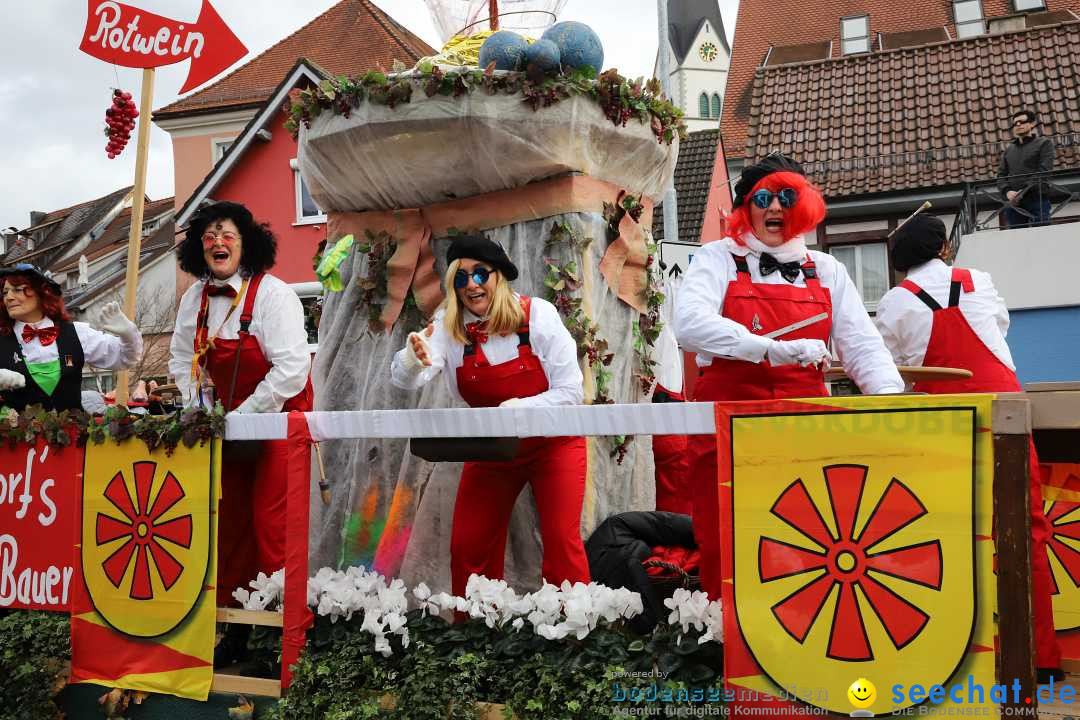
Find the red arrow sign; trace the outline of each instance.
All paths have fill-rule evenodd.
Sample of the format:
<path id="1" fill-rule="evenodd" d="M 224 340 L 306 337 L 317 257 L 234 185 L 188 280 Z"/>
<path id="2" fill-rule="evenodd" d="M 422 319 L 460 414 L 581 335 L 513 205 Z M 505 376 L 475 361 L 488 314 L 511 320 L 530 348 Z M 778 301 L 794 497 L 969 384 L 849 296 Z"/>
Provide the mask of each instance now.
<path id="1" fill-rule="evenodd" d="M 88 0 L 88 15 L 80 50 L 94 57 L 120 66 L 146 68 L 164 66 L 188 59 L 192 61 L 186 81 L 178 92 L 183 93 L 204 83 L 244 56 L 248 50 L 227 26 L 207 0 L 203 0 L 198 20 L 193 24 L 183 23 L 112 0 Z"/>

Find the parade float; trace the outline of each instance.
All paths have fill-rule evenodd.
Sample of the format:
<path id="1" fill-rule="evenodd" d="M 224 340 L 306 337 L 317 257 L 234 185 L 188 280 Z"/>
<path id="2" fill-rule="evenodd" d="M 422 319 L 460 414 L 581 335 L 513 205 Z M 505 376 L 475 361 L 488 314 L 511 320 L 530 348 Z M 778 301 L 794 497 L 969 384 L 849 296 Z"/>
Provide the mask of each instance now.
<path id="1" fill-rule="evenodd" d="M 292 110 L 304 178 L 331 223 L 317 271 L 327 288 L 315 366 L 316 412 L 228 417 L 192 411 L 163 419 L 135 420 L 119 408 L 100 419 L 29 414 L 8 419 L 0 498 L 3 523 L 0 606 L 53 611 L 3 615 L 4 717 L 50 717 L 56 685 L 71 680 L 64 703 L 69 717 L 197 715 L 188 704 L 237 690 L 283 699 L 258 706 L 230 697 L 229 717 L 471 717 L 572 718 L 739 713 L 845 715 L 919 712 L 922 698 L 886 692 L 887 682 L 927 688 L 971 681 L 988 689 L 980 705 L 1022 710 L 1034 696 L 1029 595 L 1026 435 L 1033 429 L 1028 399 L 1004 396 L 878 397 L 744 403 L 647 404 L 660 303 L 649 217 L 675 167 L 680 114 L 650 85 L 584 67 L 504 69 L 441 64 L 435 57 L 414 68 L 328 79 L 301 94 Z M 589 436 L 589 485 L 581 532 L 618 511 L 652 508 L 652 451 L 638 439 L 658 432 L 714 435 L 720 448 L 724 594 L 718 602 L 681 589 L 664 604 L 669 613 L 647 636 L 628 629 L 642 599 L 620 588 L 540 585 L 535 511 L 523 493 L 512 525 L 506 581 L 476 578 L 460 599 L 446 593 L 449 523 L 460 463 L 419 459 L 412 439 L 524 437 L 571 433 Z M 390 357 L 438 306 L 446 243 L 466 231 L 483 231 L 502 245 L 521 270 L 517 290 L 552 299 L 578 344 L 588 405 L 552 409 L 455 409 L 439 383 L 410 395 L 388 384 Z M 218 443 L 288 439 L 287 568 L 236 592 L 243 609 L 214 608 L 205 591 L 214 576 Z M 259 625 L 249 645 L 273 677 L 255 681 L 213 674 L 213 620 Z M 1069 571 L 1075 480 L 1063 473 L 1052 518 L 1063 528 L 1055 551 Z M 1041 427 L 1076 430 L 1075 416 L 1042 402 Z M 855 705 L 846 692 L 858 678 L 878 682 L 877 697 Z M 991 687 L 1015 681 L 1021 693 L 994 696 Z M 1075 611 L 1062 600 L 1061 622 L 1075 628 Z M 445 621 L 455 610 L 470 618 L 456 626 Z M 1075 395 L 1053 400 L 1075 408 Z"/>

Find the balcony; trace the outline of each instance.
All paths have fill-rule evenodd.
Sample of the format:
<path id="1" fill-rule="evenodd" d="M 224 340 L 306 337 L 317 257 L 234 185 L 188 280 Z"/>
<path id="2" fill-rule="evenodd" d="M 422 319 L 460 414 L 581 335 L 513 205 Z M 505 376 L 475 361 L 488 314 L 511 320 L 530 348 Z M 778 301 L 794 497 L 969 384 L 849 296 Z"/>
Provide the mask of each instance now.
<path id="1" fill-rule="evenodd" d="M 999 191 L 996 179 L 967 184 L 948 241 L 957 266 L 975 268 L 990 273 L 1010 312 L 1011 323 L 1007 339 L 1022 383 L 1080 381 L 1080 180 L 1076 168 L 1052 173 L 1008 178 L 1024 188 L 1020 206 L 1009 204 Z M 1021 226 L 1008 227 L 1009 215 L 1012 221 Z"/>

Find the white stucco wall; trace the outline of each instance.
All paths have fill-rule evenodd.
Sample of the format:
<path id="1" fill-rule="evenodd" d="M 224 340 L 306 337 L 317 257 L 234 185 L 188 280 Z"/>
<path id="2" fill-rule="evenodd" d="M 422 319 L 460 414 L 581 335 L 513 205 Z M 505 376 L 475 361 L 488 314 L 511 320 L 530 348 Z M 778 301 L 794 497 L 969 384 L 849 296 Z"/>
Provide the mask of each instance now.
<path id="1" fill-rule="evenodd" d="M 1080 267 L 1080 223 L 1068 223 L 1043 227 L 982 231 L 962 237 L 955 265 L 988 271 L 992 275 L 995 286 L 1010 310 L 1029 309 L 1080 305 L 1080 286 L 1075 277 L 1076 269 Z"/>

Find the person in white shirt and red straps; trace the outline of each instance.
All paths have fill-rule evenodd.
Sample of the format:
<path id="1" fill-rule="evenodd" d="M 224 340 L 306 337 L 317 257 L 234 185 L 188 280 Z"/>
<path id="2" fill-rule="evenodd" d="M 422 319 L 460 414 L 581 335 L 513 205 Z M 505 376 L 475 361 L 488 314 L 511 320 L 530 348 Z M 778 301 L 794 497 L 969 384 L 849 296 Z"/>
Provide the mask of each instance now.
<path id="1" fill-rule="evenodd" d="M 458 236 L 447 249 L 446 298 L 425 331 L 410 334 L 405 347 L 394 356 L 391 367 L 392 383 L 403 389 L 418 389 L 441 372 L 450 392 L 472 407 L 542 407 L 580 404 L 583 399 L 583 377 L 578 362 L 577 346 L 551 302 L 514 293 L 509 284 L 519 273 L 500 245 L 481 235 Z M 537 504 L 543 548 L 542 577 L 549 582 L 589 582 L 590 575 L 580 529 L 587 466 L 586 445 L 583 437 L 537 437 L 522 439 L 516 459 L 506 462 L 465 462 L 455 503 L 451 537 L 451 570 L 453 593 L 463 597 L 470 574 L 477 573 L 493 579 L 503 577 L 505 545 L 512 508 L 524 485 L 530 484 Z"/>
<path id="2" fill-rule="evenodd" d="M 962 368 L 972 371 L 972 378 L 914 383 L 914 391 L 937 393 L 1017 392 L 1022 390 L 1005 336 L 1009 325 L 1009 314 L 988 273 L 951 266 L 944 261 L 946 250 L 946 227 L 939 218 L 917 214 L 896 232 L 891 255 L 894 270 L 906 273 L 906 279 L 886 293 L 877 307 L 876 322 L 897 364 Z M 1038 678 L 1040 683 L 1063 679 L 1060 651 L 1054 630 L 1051 594 L 1053 588 L 1046 548 L 1052 530 L 1043 512 L 1043 500 L 1036 452 L 1033 442 L 1030 447 L 1030 487 L 1032 599 Z"/>
<path id="3" fill-rule="evenodd" d="M 233 202 L 218 202 L 197 211 L 177 252 L 181 269 L 201 279 L 184 292 L 178 308 L 169 368 L 188 406 L 206 402 L 204 387 L 212 380 L 216 396 L 227 412 L 252 413 L 312 410 L 310 360 L 302 304 L 289 285 L 267 272 L 275 263 L 276 242 L 269 228 L 256 222 L 247 207 Z M 233 604 L 232 592 L 263 572 L 269 574 L 285 566 L 286 441 L 264 441 L 257 443 L 225 443 L 222 458 L 217 590 L 219 604 Z"/>
<path id="4" fill-rule="evenodd" d="M 696 354 L 700 373 L 693 392 L 697 401 L 757 400 L 825 396 L 824 371 L 830 363 L 830 341 L 849 376 L 865 394 L 903 392 L 904 383 L 843 265 L 830 255 L 806 249 L 803 237 L 823 220 L 826 208 L 821 194 L 806 178 L 800 165 L 782 155 L 773 154 L 745 170 L 736 185 L 732 212 L 726 221 L 727 236 L 696 251 L 679 291 L 675 313 L 675 331 L 681 347 Z M 701 552 L 701 587 L 714 599 L 720 599 L 720 567 L 717 452 L 714 437 L 699 435 L 689 439 L 694 530 Z M 780 331 L 774 339 L 765 336 Z"/>

